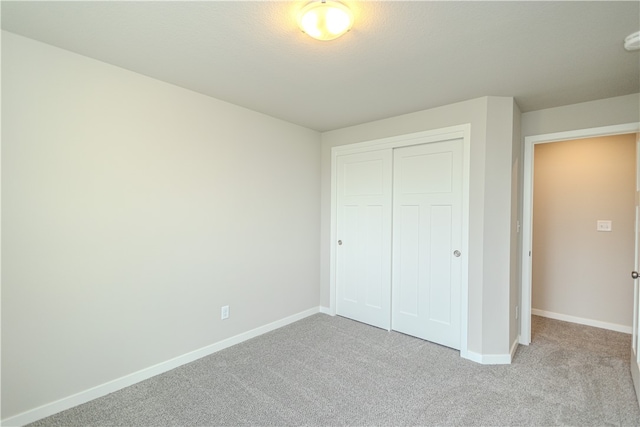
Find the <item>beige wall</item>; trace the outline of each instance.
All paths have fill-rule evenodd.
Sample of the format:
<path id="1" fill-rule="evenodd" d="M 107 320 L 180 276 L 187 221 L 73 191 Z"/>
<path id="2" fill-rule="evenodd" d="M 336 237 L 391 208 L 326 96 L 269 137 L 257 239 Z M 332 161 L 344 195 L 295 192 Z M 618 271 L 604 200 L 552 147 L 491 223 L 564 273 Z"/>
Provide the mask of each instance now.
<path id="1" fill-rule="evenodd" d="M 640 122 L 640 94 L 627 95 L 547 109 L 529 112 L 522 114 L 522 137 L 582 129 L 586 129 L 614 125 Z"/>
<path id="2" fill-rule="evenodd" d="M 319 241 L 320 137 L 319 133 L 6 32 L 2 34 L 2 417 L 6 418 L 82 391 L 319 305 Z M 230 304 L 230 319 L 220 321 L 220 306 Z"/>
<path id="3" fill-rule="evenodd" d="M 467 123 L 471 123 L 469 349 L 482 355 L 507 354 L 517 329 L 514 322 L 517 299 L 516 222 L 521 211 L 519 113 L 511 97 L 486 97 L 321 134 L 68 52 L 4 32 L 2 38 L 2 418 L 73 394 L 320 304 L 329 307 L 329 214 L 330 150 L 335 146 Z M 640 94 L 522 114 L 522 136 L 639 121 Z M 218 320 L 222 304 L 231 305 L 231 318 L 223 323 Z"/>
<path id="4" fill-rule="evenodd" d="M 511 278 L 511 251 L 516 249 L 511 247 L 513 145 L 519 145 L 519 141 L 514 141 L 514 122 L 519 112 L 514 106 L 514 98 L 502 97 L 486 97 L 329 132 L 322 134 L 321 200 L 322 204 L 321 229 L 321 305 L 329 307 L 330 192 L 331 147 L 467 123 L 471 124 L 470 207 L 469 244 L 469 299 L 468 350 L 481 355 L 508 355 L 510 347 L 510 292 L 512 287 Z"/>
<path id="5" fill-rule="evenodd" d="M 533 269 L 532 274 L 532 308 L 549 312 L 630 327 L 632 323 L 633 299 L 633 283 L 629 276 L 634 264 L 635 134 L 540 144 L 535 146 L 534 159 Z M 600 220 L 613 220 L 613 232 L 596 232 L 596 221 Z"/>
<path id="6" fill-rule="evenodd" d="M 519 314 L 521 311 L 520 303 L 521 299 L 521 275 L 522 243 L 522 233 L 519 226 L 522 222 L 523 209 L 522 172 L 523 153 L 521 139 L 521 114 L 518 106 L 514 103 L 513 108 L 514 124 L 512 138 L 513 142 L 511 184 L 511 229 L 510 242 L 511 246 L 510 261 L 510 294 L 509 305 L 510 309 L 509 318 L 509 341 L 513 347 L 517 345 L 520 329 Z"/>
<path id="7" fill-rule="evenodd" d="M 510 337 L 512 326 L 516 324 L 516 319 L 510 316 L 514 309 L 511 305 L 512 271 L 518 267 L 513 258 L 517 254 L 518 248 L 512 245 L 513 218 L 512 209 L 514 203 L 512 190 L 513 180 L 513 167 L 514 145 L 519 146 L 518 142 L 514 141 L 514 127 L 517 127 L 518 111 L 512 98 L 488 97 L 487 120 L 487 143 L 485 155 L 485 174 L 484 178 L 485 200 L 483 247 L 483 281 L 482 285 L 483 329 L 483 354 L 508 354 L 513 342 Z M 506 103 L 507 98 L 512 102 Z"/>

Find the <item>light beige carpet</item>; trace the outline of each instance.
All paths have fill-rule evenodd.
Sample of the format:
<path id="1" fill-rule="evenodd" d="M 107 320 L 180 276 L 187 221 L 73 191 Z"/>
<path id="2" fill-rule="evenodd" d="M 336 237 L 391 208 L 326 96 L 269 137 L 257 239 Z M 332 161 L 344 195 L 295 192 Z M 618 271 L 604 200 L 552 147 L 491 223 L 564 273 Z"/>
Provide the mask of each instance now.
<path id="1" fill-rule="evenodd" d="M 388 332 L 343 318 L 318 314 L 104 397 L 37 422 L 36 426 L 197 426 L 229 425 L 328 426 L 339 425 L 370 426 L 441 425 L 529 425 L 622 426 L 640 425 L 640 414 L 629 371 L 630 335 L 537 317 L 533 318 L 533 343 L 529 346 L 520 346 L 512 365 L 484 366 L 460 358 L 457 351 L 394 332 Z"/>

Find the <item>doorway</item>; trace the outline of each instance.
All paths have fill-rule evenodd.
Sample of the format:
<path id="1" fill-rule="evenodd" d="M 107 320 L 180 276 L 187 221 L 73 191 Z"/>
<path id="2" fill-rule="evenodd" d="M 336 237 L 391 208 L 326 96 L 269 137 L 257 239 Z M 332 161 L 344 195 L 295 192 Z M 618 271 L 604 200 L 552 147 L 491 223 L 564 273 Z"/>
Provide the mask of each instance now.
<path id="1" fill-rule="evenodd" d="M 628 269 L 633 265 L 635 208 L 635 134 L 617 135 L 539 144 L 534 147 L 534 166 L 532 280 L 532 314 L 631 334 L 633 292 Z"/>
<path id="2" fill-rule="evenodd" d="M 531 342 L 532 293 L 533 263 L 533 252 L 534 248 L 533 233 L 534 197 L 533 193 L 534 181 L 534 160 L 535 148 L 540 144 L 552 143 L 564 141 L 636 133 L 640 127 L 638 123 L 612 126 L 528 137 L 525 138 L 524 171 L 523 230 L 522 273 L 520 343 L 527 345 Z M 579 316 L 567 316 L 562 320 L 575 321 L 583 319 Z M 595 237 L 603 241 L 607 236 L 608 231 L 602 231 L 600 235 Z M 550 310 L 542 314 L 552 318 L 554 313 Z M 599 223 L 591 220 L 594 231 Z M 604 228 L 609 218 L 597 218 L 595 219 L 605 221 Z M 572 255 L 567 253 L 559 255 L 567 258 Z M 566 197 L 570 199 L 572 195 L 567 193 Z M 582 300 L 575 303 L 580 304 Z"/>

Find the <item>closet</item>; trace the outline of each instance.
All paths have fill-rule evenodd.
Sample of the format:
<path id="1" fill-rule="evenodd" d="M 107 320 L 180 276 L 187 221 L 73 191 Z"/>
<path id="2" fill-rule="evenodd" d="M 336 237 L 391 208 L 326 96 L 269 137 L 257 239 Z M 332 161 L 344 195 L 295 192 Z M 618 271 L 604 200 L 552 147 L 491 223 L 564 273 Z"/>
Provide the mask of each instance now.
<path id="1" fill-rule="evenodd" d="M 335 261 L 335 308 L 338 315 L 389 330 L 394 330 L 457 349 L 461 346 L 462 304 L 466 299 L 466 240 L 464 236 L 468 220 L 466 212 L 468 166 L 465 161 L 465 137 L 431 132 L 383 141 L 379 144 L 366 144 L 355 150 L 338 150 L 334 153 Z"/>

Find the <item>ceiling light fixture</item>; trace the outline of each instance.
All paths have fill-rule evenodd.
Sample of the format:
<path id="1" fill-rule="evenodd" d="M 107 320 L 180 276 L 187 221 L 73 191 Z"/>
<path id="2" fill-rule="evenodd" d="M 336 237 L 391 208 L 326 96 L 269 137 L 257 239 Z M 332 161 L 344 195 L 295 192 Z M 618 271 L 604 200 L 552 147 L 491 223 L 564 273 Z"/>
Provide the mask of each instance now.
<path id="1" fill-rule="evenodd" d="M 632 34 L 626 37 L 624 42 L 624 46 L 627 51 L 632 51 L 640 49 L 640 31 Z"/>
<path id="2" fill-rule="evenodd" d="M 314 1 L 308 4 L 300 10 L 298 17 L 298 23 L 303 32 L 318 40 L 327 41 L 335 39 L 339 37 L 351 29 L 354 21 L 352 12 L 345 6 L 337 1 L 329 0 L 323 0 L 321 1 Z"/>

